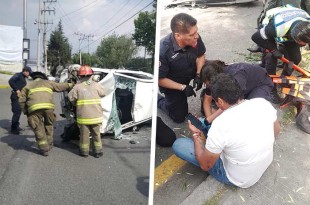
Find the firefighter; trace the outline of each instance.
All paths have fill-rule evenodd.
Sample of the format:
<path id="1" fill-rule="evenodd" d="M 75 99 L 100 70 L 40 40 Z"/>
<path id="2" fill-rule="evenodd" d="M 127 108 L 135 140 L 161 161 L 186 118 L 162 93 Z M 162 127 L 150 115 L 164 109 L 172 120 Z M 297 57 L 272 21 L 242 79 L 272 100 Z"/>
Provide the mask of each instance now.
<path id="1" fill-rule="evenodd" d="M 98 158 L 103 156 L 102 147 L 102 143 L 100 133 L 100 126 L 103 120 L 103 109 L 101 105 L 101 98 L 105 96 L 104 90 L 102 86 L 98 83 L 92 80 L 93 71 L 90 66 L 82 65 L 79 70 L 78 75 L 80 78 L 80 83 L 75 85 L 73 89 L 69 92 L 68 97 L 70 102 L 76 105 L 76 111 L 77 121 L 80 131 L 80 155 L 83 157 L 88 157 L 89 153 L 90 141 L 89 137 L 90 133 L 93 138 L 93 149 L 94 157 Z"/>
<path id="2" fill-rule="evenodd" d="M 56 117 L 53 111 L 55 106 L 53 102 L 53 92 L 59 92 L 71 89 L 73 87 L 72 84 L 66 83 L 58 83 L 51 81 L 49 81 L 45 74 L 41 72 L 33 72 L 32 77 L 34 81 L 28 83 L 22 90 L 19 99 L 19 103 L 24 114 L 27 115 L 28 121 L 29 126 L 33 129 L 39 150 L 43 156 L 48 156 L 48 152 L 49 152 L 53 145 L 53 125 L 56 120 Z"/>

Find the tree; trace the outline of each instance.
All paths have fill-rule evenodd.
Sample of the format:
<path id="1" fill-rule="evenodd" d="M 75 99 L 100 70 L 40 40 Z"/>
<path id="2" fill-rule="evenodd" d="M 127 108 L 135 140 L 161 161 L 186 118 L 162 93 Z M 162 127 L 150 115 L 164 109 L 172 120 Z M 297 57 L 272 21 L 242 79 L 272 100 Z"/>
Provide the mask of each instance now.
<path id="1" fill-rule="evenodd" d="M 64 66 L 70 62 L 71 58 L 71 51 L 72 49 L 68 41 L 68 40 L 69 39 L 64 36 L 63 27 L 61 21 L 59 21 L 58 25 L 55 30 L 51 33 L 49 42 L 48 43 L 47 57 L 48 63 L 51 67 L 51 71 L 50 71 L 53 76 L 55 75 L 57 66 L 60 65 Z"/>
<path id="2" fill-rule="evenodd" d="M 82 64 L 87 65 L 89 65 L 93 67 L 97 67 L 99 63 L 99 61 L 96 55 L 92 54 L 85 53 L 81 53 L 82 63 Z M 80 58 L 79 53 L 77 53 L 73 55 L 72 59 L 72 63 L 76 64 L 80 64 Z"/>
<path id="3" fill-rule="evenodd" d="M 154 61 L 155 45 L 156 25 L 156 9 L 157 1 L 154 1 L 153 6 L 153 11 L 151 12 L 145 11 L 147 12 L 141 12 L 138 17 L 138 18 L 134 20 L 135 30 L 134 34 L 132 36 L 135 41 L 136 46 L 144 46 L 149 54 L 152 56 L 152 66 Z"/>
<path id="4" fill-rule="evenodd" d="M 112 35 L 106 38 L 102 39 L 102 40 L 99 46 L 97 47 L 96 54 L 98 58 L 100 66 L 108 68 L 119 68 L 124 66 L 132 57 L 136 52 L 136 47 L 133 42 L 131 38 L 124 35 L 119 36 L 115 34 L 112 34 Z"/>

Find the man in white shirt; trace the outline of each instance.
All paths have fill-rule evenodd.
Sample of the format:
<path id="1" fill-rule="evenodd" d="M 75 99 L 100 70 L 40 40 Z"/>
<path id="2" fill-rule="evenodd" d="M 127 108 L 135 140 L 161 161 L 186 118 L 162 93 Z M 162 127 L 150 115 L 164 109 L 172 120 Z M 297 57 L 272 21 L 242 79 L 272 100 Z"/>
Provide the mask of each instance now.
<path id="1" fill-rule="evenodd" d="M 193 134 L 192 139 L 188 138 L 180 138 L 175 141 L 173 148 L 176 155 L 185 160 L 200 167 L 221 182 L 230 185 L 247 188 L 255 184 L 260 178 L 271 163 L 273 159 L 273 146 L 275 138 L 278 134 L 280 129 L 280 125 L 277 119 L 277 115 L 276 111 L 268 101 L 262 98 L 257 98 L 249 100 L 243 100 L 242 92 L 238 83 L 232 76 L 222 73 L 212 80 L 211 84 L 211 95 L 219 108 L 224 112 L 214 120 L 208 134 L 206 142 L 201 138 L 202 132 L 189 122 L 189 128 Z"/>

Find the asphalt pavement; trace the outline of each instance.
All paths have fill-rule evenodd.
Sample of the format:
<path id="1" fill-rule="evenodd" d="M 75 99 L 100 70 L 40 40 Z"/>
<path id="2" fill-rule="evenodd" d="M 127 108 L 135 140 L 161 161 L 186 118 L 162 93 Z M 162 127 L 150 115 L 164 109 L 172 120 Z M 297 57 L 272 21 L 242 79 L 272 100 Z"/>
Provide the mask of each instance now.
<path id="1" fill-rule="evenodd" d="M 305 205 L 310 204 L 310 136 L 297 128 L 295 123 L 294 114 L 297 111 L 292 106 L 281 109 L 275 105 L 278 111 L 278 117 L 281 122 L 281 132 L 279 137 L 274 146 L 274 160 L 257 184 L 247 189 L 235 188 L 225 186 L 218 182 L 211 176 L 194 166 L 181 160 L 176 159 L 171 148 L 164 148 L 156 145 L 155 165 L 154 204 L 185 205 L 189 204 L 206 205 L 237 205 L 241 204 L 254 205 L 263 205 L 268 204 L 272 205 L 293 204 Z M 227 63 L 240 62 L 248 62 L 257 63 L 257 57 L 249 53 L 246 49 L 254 45 L 250 37 L 255 31 L 256 23 L 256 19 L 263 5 L 259 1 L 251 4 L 215 7 L 209 7 L 204 9 L 187 7 L 178 7 L 160 10 L 161 20 L 161 37 L 167 35 L 170 31 L 170 20 L 176 14 L 182 12 L 187 13 L 195 17 L 198 21 L 198 31 L 206 46 L 206 58 L 210 60 L 220 59 Z M 159 109 L 158 114 L 176 133 L 178 137 L 184 137 L 189 135 L 186 123 L 177 124 L 173 122 Z M 189 111 L 194 114 L 201 116 L 200 109 L 200 101 L 199 97 L 191 97 L 189 100 Z M 196 96 L 200 96 L 200 91 L 198 91 Z"/>
<path id="2" fill-rule="evenodd" d="M 20 120 L 23 130 L 20 135 L 13 135 L 9 133 L 10 127 L 10 120 L 12 115 L 10 105 L 10 92 L 7 81 L 12 76 L 0 74 L 0 104 L 1 108 L 0 125 L 0 204 L 10 205 L 29 204 L 97 204 L 147 204 L 148 202 L 151 131 L 151 125 L 144 125 L 140 127 L 139 131 L 135 132 L 129 129 L 124 132 L 121 140 L 113 140 L 112 136 L 106 135 L 102 136 L 104 156 L 98 159 L 91 156 L 85 158 L 78 156 L 78 142 L 74 141 L 67 143 L 62 142 L 60 136 L 63 132 L 63 128 L 67 122 L 60 115 L 59 96 L 55 94 L 54 102 L 56 103 L 56 111 L 57 121 L 54 127 L 54 147 L 48 157 L 44 157 L 39 154 L 36 145 L 33 132 L 28 126 L 26 117 L 22 115 Z"/>

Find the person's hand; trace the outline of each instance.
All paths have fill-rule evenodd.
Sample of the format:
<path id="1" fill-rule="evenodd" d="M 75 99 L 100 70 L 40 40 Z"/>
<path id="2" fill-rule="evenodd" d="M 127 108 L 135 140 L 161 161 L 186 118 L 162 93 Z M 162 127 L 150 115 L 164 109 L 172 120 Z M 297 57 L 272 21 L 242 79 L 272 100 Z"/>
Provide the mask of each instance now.
<path id="1" fill-rule="evenodd" d="M 196 97 L 196 93 L 194 91 L 192 86 L 188 85 L 187 84 L 183 91 L 187 97 L 189 97 L 193 95 Z"/>
<path id="2" fill-rule="evenodd" d="M 188 121 L 188 127 L 190 131 L 194 134 L 196 133 L 199 134 L 201 133 L 201 131 L 193 125 L 192 124 L 189 119 Z"/>
<path id="3" fill-rule="evenodd" d="M 200 76 L 201 75 L 197 74 L 193 81 L 193 88 L 196 88 L 196 91 L 200 90 L 202 88 L 203 82 L 201 82 Z"/>

